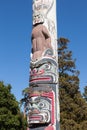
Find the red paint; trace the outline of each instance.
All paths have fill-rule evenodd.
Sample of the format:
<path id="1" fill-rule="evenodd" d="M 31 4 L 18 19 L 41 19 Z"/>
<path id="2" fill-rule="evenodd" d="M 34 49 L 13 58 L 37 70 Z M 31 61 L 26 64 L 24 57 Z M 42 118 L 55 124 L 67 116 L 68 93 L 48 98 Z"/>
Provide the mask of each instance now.
<path id="1" fill-rule="evenodd" d="M 42 94 L 30 94 L 29 97 L 33 97 L 38 96 L 45 97 L 53 99 L 52 100 L 51 104 L 52 108 L 51 120 L 51 124 L 54 124 L 55 122 L 55 113 L 54 115 L 55 109 L 55 103 L 54 105 L 55 101 L 55 96 L 53 90 L 52 92 L 46 93 L 43 92 Z"/>
<path id="2" fill-rule="evenodd" d="M 36 76 L 44 74 L 45 71 L 43 70 L 39 70 L 38 73 L 36 69 L 33 70 L 29 73 L 31 73 L 30 76 Z"/>
<path id="3" fill-rule="evenodd" d="M 31 82 L 44 81 L 50 81 L 52 79 L 49 77 L 42 78 L 44 77 L 40 78 L 36 77 L 38 78 L 35 78 L 29 81 Z"/>
<path id="4" fill-rule="evenodd" d="M 29 120 L 32 121 L 37 120 L 35 121 L 40 121 L 41 120 L 41 116 L 29 116 Z"/>

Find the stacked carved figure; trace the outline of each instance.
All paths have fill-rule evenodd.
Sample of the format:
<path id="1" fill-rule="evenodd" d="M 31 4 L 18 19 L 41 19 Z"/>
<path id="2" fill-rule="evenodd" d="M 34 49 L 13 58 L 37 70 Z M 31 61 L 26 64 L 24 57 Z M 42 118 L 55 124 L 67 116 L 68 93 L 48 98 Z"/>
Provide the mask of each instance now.
<path id="1" fill-rule="evenodd" d="M 56 5 L 56 0 L 33 0 L 33 24 L 31 41 L 32 45 L 30 66 L 30 70 L 29 89 L 29 97 L 26 108 L 27 119 L 29 126 L 29 130 L 59 130 L 59 109 L 58 90 L 58 64 L 57 47 L 57 43 L 56 20 L 56 9 L 55 11 Z"/>

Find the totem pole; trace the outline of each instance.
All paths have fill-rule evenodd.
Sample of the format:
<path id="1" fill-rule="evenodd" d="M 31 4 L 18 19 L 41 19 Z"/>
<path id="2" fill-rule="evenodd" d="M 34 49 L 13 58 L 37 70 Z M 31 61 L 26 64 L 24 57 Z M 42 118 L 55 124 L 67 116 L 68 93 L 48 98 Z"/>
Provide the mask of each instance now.
<path id="1" fill-rule="evenodd" d="M 33 24 L 31 41 L 32 45 L 30 66 L 30 70 L 29 89 L 29 98 L 26 107 L 26 111 L 29 130 L 59 130 L 59 122 L 60 118 L 59 113 L 59 106 L 58 87 L 58 61 L 57 42 L 57 36 L 56 17 L 56 0 L 33 0 Z"/>

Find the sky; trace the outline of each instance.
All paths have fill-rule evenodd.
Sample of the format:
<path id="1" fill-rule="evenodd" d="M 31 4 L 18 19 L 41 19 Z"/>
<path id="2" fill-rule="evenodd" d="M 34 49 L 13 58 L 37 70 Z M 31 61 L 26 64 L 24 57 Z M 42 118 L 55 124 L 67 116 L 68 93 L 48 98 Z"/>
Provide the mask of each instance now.
<path id="1" fill-rule="evenodd" d="M 3 81 L 5 85 L 10 84 L 11 84 L 12 88 L 12 92 L 15 96 L 19 102 L 22 97 L 22 90 L 27 87 L 28 87 L 29 83 L 29 74 L 30 60 L 31 42 L 32 22 L 32 0 L 0 0 L 0 81 Z M 57 0 L 57 22 L 58 38 L 60 37 L 64 37 L 69 39 L 70 41 L 69 48 L 72 52 L 74 60 L 75 58 L 76 60 L 76 69 L 80 71 L 79 80 L 80 78 L 80 91 L 83 92 L 84 88 L 87 84 L 87 75 L 86 77 L 87 69 L 86 70 L 87 62 L 86 58 L 87 46 L 87 0 Z"/>

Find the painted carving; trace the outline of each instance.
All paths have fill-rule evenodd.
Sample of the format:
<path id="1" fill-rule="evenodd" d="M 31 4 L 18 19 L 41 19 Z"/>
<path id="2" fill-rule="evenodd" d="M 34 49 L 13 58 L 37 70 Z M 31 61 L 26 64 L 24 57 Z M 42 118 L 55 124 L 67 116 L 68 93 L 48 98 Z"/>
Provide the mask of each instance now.
<path id="1" fill-rule="evenodd" d="M 48 101 L 44 98 L 36 96 L 34 98 L 34 96 L 30 98 L 29 101 L 29 124 L 45 123 L 49 123 L 50 122 L 50 118 L 51 108 L 50 101 Z"/>
<path id="2" fill-rule="evenodd" d="M 31 63 L 31 67 L 29 68 L 31 68 L 30 73 L 30 83 L 57 83 L 58 80 L 57 75 L 57 71 L 56 67 L 57 69 L 57 64 L 55 60 L 51 58 L 44 58 L 40 60 L 34 63 L 34 62 Z"/>
<path id="3" fill-rule="evenodd" d="M 56 33 L 55 30 L 55 24 L 53 20 L 52 18 L 51 20 L 52 15 L 50 16 L 49 17 L 49 13 L 53 6 L 54 2 L 54 0 L 34 0 L 33 3 L 33 26 L 35 26 L 39 24 L 41 24 L 45 25 L 45 27 L 47 31 L 46 31 L 49 37 L 50 35 L 51 39 L 48 45 L 50 44 L 50 45 L 53 50 L 51 50 L 53 55 L 56 55 L 55 48 Z M 37 54 L 38 59 L 41 54 L 42 57 L 42 53 L 40 52 L 35 53 Z M 31 58 L 34 60 L 35 60 L 36 56 L 36 55 L 32 55 L 35 56 Z"/>
<path id="4" fill-rule="evenodd" d="M 42 55 L 42 54 L 44 51 L 45 50 L 49 48 L 52 49 L 51 44 L 51 38 L 47 29 L 44 25 L 40 24 L 39 24 L 35 26 L 34 25 L 32 32 L 32 51 L 33 55 L 32 59 L 34 60 L 39 59 Z"/>
<path id="5" fill-rule="evenodd" d="M 56 0 L 33 0 L 33 25 L 31 38 L 32 46 L 32 52 L 31 50 L 32 55 L 30 63 L 30 69 L 29 88 L 29 98 L 28 98 L 26 103 L 26 107 L 25 112 L 26 110 L 27 119 L 29 127 L 29 130 L 59 130 L 58 124 L 59 120 L 59 115 L 58 92 L 58 84 L 57 86 L 58 80 L 58 72 L 57 68 L 58 68 L 57 58 L 58 58 L 57 54 L 57 50 L 56 45 L 57 45 L 56 30 L 56 23 L 55 19 L 56 15 L 54 14 L 55 10 Z M 55 104 L 56 102 L 56 106 Z"/>
<path id="6" fill-rule="evenodd" d="M 37 24 L 43 24 L 45 20 L 45 19 L 42 13 L 37 11 L 35 11 L 33 15 L 33 26 Z"/>
<path id="7" fill-rule="evenodd" d="M 35 91 L 31 91 L 33 92 L 29 94 L 29 103 L 28 101 L 26 109 L 27 115 L 28 125 L 29 123 L 30 127 L 31 129 L 34 125 L 35 128 L 37 128 L 37 124 L 41 124 L 39 126 L 40 128 L 42 124 L 44 129 L 45 128 L 48 130 L 50 130 L 46 128 L 52 128 L 54 127 L 53 123 L 54 125 L 54 120 L 55 116 L 54 112 L 55 102 L 55 97 L 54 92 L 50 90 L 49 92 L 45 92 L 41 90 L 42 86 L 39 86 L 39 89 L 38 93 L 34 90 Z M 48 127 L 45 126 L 49 125 L 48 126 Z M 44 130 L 43 128 L 42 130 Z"/>
<path id="8" fill-rule="evenodd" d="M 54 2 L 54 0 L 33 0 L 33 12 L 36 11 L 42 12 L 44 16 L 45 15 L 46 16 L 52 7 L 52 6 Z"/>

